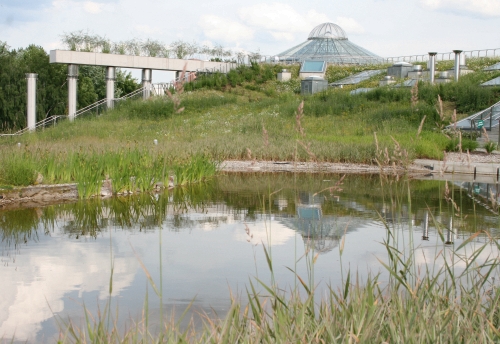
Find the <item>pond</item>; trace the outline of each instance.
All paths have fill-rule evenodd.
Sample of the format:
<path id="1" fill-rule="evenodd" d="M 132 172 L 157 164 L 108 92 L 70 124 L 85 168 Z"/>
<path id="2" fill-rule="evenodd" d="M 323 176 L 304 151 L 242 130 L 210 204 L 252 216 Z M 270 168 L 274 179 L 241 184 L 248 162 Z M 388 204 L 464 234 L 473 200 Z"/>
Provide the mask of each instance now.
<path id="1" fill-rule="evenodd" d="M 224 317 L 231 304 L 231 296 L 244 302 L 251 283 L 259 290 L 265 291 L 259 281 L 268 284 L 275 282 L 284 290 L 299 285 L 298 274 L 305 283 L 315 287 L 315 294 L 321 298 L 329 288 L 341 288 L 349 271 L 356 273 L 361 282 L 371 275 L 378 275 L 382 284 L 389 276 L 382 263 L 387 261 L 387 248 L 383 243 L 391 238 L 404 252 L 414 252 L 417 264 L 441 264 L 446 255 L 439 252 L 454 250 L 475 233 L 482 232 L 461 249 L 470 249 L 488 242 L 489 238 L 498 234 L 499 224 L 497 213 L 498 190 L 495 184 L 481 184 L 472 182 L 398 179 L 373 175 L 309 175 L 277 174 L 249 175 L 231 174 L 220 176 L 206 183 L 154 194 L 91 200 L 26 209 L 0 210 L 1 260 L 0 339 L 35 342 L 55 342 L 59 336 L 60 327 L 69 321 L 82 327 L 85 323 L 85 310 L 94 316 L 108 305 L 122 328 L 144 319 L 143 311 L 148 310 L 150 326 L 159 327 L 159 313 L 178 319 L 185 310 L 184 324 L 192 317 L 201 327 L 201 317 Z M 484 259 L 497 250 L 492 244 L 479 255 Z M 271 256 L 273 275 L 265 254 Z M 459 270 L 464 268 L 458 261 L 452 268 Z"/>

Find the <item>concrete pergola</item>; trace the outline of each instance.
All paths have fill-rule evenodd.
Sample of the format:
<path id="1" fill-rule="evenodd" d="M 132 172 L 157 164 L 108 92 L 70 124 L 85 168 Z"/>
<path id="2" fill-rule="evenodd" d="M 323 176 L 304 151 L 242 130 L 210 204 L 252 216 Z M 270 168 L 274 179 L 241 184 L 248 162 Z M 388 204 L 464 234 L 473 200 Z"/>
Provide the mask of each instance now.
<path id="1" fill-rule="evenodd" d="M 142 84 L 144 88 L 143 96 L 145 99 L 150 97 L 150 87 L 152 83 L 152 70 L 172 71 L 176 72 L 176 80 L 185 67 L 186 72 L 195 72 L 201 70 L 211 70 L 226 73 L 238 65 L 235 63 L 227 63 L 196 60 L 191 60 L 138 56 L 110 54 L 90 52 L 83 52 L 59 50 L 52 50 L 50 53 L 50 63 L 68 64 L 68 116 L 70 120 L 74 119 L 77 109 L 77 91 L 78 65 L 83 65 L 102 66 L 106 67 L 106 94 L 107 104 L 109 108 L 113 107 L 116 75 L 116 68 L 123 68 L 142 69 Z"/>

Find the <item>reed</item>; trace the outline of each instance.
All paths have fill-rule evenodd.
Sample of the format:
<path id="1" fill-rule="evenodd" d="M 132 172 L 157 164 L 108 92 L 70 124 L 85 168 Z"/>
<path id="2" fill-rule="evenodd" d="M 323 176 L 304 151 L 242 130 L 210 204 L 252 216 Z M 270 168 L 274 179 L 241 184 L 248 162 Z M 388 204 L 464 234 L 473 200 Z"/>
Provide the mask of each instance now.
<path id="1" fill-rule="evenodd" d="M 170 175 L 178 175 L 182 185 L 201 182 L 214 175 L 216 171 L 216 163 L 204 156 L 198 155 L 182 160 L 175 160 L 165 156 L 160 153 L 143 149 L 131 147 L 127 149 L 119 149 L 115 151 L 102 151 L 97 149 L 61 152 L 54 152 L 38 149 L 34 150 L 16 151 L 6 156 L 2 168 L 2 184 L 21 186 L 34 184 L 39 173 L 43 178 L 43 182 L 47 184 L 77 182 L 78 193 L 80 198 L 89 198 L 101 194 L 101 189 L 104 180 L 109 180 L 114 194 L 146 192 L 168 185 Z"/>

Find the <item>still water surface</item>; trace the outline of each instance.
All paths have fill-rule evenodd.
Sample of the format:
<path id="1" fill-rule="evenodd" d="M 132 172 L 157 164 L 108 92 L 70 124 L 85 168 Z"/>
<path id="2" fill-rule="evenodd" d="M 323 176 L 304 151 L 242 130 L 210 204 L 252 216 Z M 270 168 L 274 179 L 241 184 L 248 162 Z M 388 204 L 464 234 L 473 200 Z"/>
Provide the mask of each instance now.
<path id="1" fill-rule="evenodd" d="M 203 312 L 210 316 L 224 316 L 230 305 L 230 292 L 243 301 L 249 281 L 256 277 L 270 283 L 270 274 L 265 257 L 263 244 L 271 251 L 276 282 L 285 289 L 298 284 L 290 268 L 306 279 L 313 276 L 318 296 L 324 295 L 329 286 L 337 288 L 348 270 L 358 271 L 361 278 L 380 273 L 382 282 L 387 276 L 379 260 L 386 260 L 387 253 L 383 244 L 388 227 L 403 247 L 416 249 L 416 263 L 430 262 L 442 250 L 452 250 L 478 230 L 495 236 L 500 225 L 495 210 L 486 198 L 499 198 L 496 185 L 455 182 L 384 179 L 377 176 L 348 175 L 342 182 L 339 175 L 280 175 L 235 175 L 221 176 L 211 182 L 159 194 L 86 201 L 19 210 L 0 210 L 1 259 L 0 338 L 34 342 L 53 342 L 59 335 L 58 321 L 70 320 L 76 324 L 84 324 L 83 304 L 93 315 L 111 299 L 112 310 L 118 309 L 121 324 L 126 327 L 132 319 L 140 319 L 146 300 L 153 320 L 160 310 L 160 301 L 147 278 L 142 262 L 163 295 L 162 310 L 180 315 L 191 302 L 189 316 Z M 487 234 L 481 234 L 466 248 L 470 249 L 487 241 Z M 314 274 L 309 273 L 307 261 L 316 255 Z M 492 252 L 492 248 L 483 252 L 485 257 Z"/>

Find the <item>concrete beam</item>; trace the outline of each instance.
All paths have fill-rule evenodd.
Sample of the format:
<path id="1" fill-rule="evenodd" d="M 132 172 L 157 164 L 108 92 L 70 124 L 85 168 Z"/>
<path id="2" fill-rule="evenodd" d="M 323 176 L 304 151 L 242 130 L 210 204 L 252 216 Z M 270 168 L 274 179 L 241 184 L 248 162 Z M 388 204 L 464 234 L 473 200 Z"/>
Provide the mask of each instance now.
<path id="1" fill-rule="evenodd" d="M 54 63 L 80 65 L 93 65 L 98 66 L 143 69 L 175 71 L 182 71 L 186 64 L 186 71 L 195 71 L 205 69 L 215 69 L 225 73 L 231 69 L 236 68 L 237 64 L 233 63 L 212 62 L 208 61 L 162 58 L 138 56 L 99 53 L 89 52 L 83 52 L 59 50 L 52 50 L 50 53 L 50 63 Z"/>

